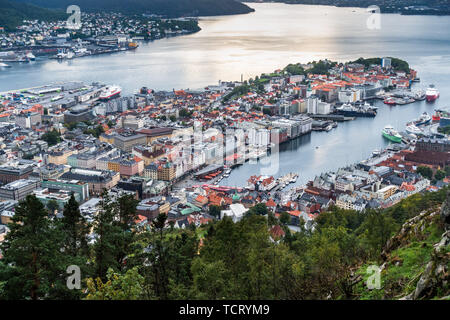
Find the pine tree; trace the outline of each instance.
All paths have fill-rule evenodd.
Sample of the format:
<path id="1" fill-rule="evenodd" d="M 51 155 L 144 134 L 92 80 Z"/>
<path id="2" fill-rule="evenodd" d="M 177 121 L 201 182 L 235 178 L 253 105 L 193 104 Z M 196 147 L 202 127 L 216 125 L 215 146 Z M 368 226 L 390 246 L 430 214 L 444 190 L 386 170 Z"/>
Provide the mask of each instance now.
<path id="1" fill-rule="evenodd" d="M 87 237 L 89 233 L 89 225 L 86 220 L 82 215 L 79 209 L 79 205 L 75 198 L 73 194 L 72 195 L 68 202 L 64 207 L 63 213 L 63 217 L 61 220 L 61 228 L 65 234 L 65 239 L 64 243 L 65 253 L 73 257 L 88 256 L 88 242 Z"/>
<path id="2" fill-rule="evenodd" d="M 133 252 L 132 246 L 135 241 L 136 229 L 136 222 L 137 214 L 136 210 L 138 201 L 130 195 L 125 195 L 120 197 L 115 204 L 115 209 L 117 213 L 118 219 L 113 222 L 116 227 L 118 227 L 116 236 L 115 237 L 115 246 L 116 252 L 115 256 L 120 271 L 126 268 L 126 259 L 129 253 Z"/>
<path id="3" fill-rule="evenodd" d="M 61 249 L 65 268 L 74 265 L 80 268 L 81 276 L 85 278 L 92 274 L 92 267 L 88 264 L 89 258 L 88 236 L 90 227 L 86 220 L 82 215 L 79 209 L 79 206 L 73 194 L 72 195 L 68 202 L 64 207 L 63 218 L 55 222 L 57 229 L 63 237 L 61 244 Z M 53 291 L 55 299 L 62 299 L 69 300 L 80 299 L 83 295 L 81 290 L 69 290 L 66 284 L 62 286 L 55 286 Z"/>
<path id="4" fill-rule="evenodd" d="M 36 300 L 50 297 L 53 288 L 64 285 L 65 274 L 66 270 L 59 245 L 62 239 L 61 234 L 57 231 L 53 222 L 48 218 L 48 214 L 43 204 L 33 195 L 29 195 L 16 207 L 12 222 L 9 226 L 10 230 L 1 248 L 4 255 L 3 266 L 0 271 L 0 282 L 4 281 L 4 293 L 7 299 L 31 299 Z"/>
<path id="5" fill-rule="evenodd" d="M 120 234 L 120 227 L 114 223 L 115 215 L 114 203 L 112 203 L 110 198 L 105 191 L 102 196 L 101 209 L 94 219 L 94 232 L 96 236 L 96 240 L 94 246 L 94 255 L 95 263 L 94 278 L 98 277 L 102 280 L 106 282 L 108 269 L 110 268 L 114 271 L 118 271 L 118 265 L 116 258 L 117 251 L 115 247 L 118 232 Z"/>

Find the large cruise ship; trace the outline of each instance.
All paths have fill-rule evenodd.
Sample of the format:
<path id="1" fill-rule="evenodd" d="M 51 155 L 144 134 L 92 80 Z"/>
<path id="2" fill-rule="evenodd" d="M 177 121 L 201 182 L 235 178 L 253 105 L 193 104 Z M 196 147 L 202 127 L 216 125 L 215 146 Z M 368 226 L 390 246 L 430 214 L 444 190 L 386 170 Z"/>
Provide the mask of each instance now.
<path id="1" fill-rule="evenodd" d="M 440 93 L 439 92 L 435 87 L 434 85 L 430 85 L 428 89 L 426 91 L 426 99 L 428 102 L 432 102 L 439 98 Z"/>
<path id="2" fill-rule="evenodd" d="M 113 85 L 114 86 L 109 86 L 105 87 L 99 97 L 99 99 L 103 100 L 107 100 L 117 96 L 120 95 L 121 91 L 121 89 L 119 86 Z"/>

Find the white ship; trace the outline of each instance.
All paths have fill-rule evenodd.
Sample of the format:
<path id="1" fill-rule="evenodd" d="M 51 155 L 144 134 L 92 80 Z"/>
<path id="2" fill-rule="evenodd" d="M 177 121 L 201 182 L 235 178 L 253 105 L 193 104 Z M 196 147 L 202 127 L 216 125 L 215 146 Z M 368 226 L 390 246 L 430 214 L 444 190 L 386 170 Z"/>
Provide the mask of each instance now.
<path id="1" fill-rule="evenodd" d="M 426 98 L 427 102 L 432 102 L 439 98 L 440 94 L 438 90 L 436 89 L 434 85 L 430 85 L 428 89 L 426 91 Z"/>
<path id="2" fill-rule="evenodd" d="M 409 133 L 416 135 L 424 134 L 422 133 L 424 132 L 413 123 L 409 123 L 406 127 L 406 131 Z"/>
<path id="3" fill-rule="evenodd" d="M 117 96 L 120 95 L 121 91 L 121 87 L 120 87 L 116 85 L 111 85 L 113 86 L 109 86 L 105 87 L 99 97 L 99 99 L 103 100 L 107 100 Z"/>

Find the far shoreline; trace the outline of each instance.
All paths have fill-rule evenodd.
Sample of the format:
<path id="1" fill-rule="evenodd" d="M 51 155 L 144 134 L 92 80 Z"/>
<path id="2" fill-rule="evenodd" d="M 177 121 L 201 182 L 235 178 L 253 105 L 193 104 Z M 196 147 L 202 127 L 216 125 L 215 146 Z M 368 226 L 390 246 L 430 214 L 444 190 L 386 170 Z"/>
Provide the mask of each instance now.
<path id="1" fill-rule="evenodd" d="M 316 6 L 328 7 L 339 8 L 362 9 L 368 9 L 368 7 L 362 6 L 353 6 L 355 5 L 349 6 L 341 5 L 327 4 L 317 3 L 313 4 L 305 3 L 293 3 L 282 1 L 265 1 L 261 2 L 255 1 L 247 1 L 241 2 L 249 6 L 252 4 L 282 4 L 296 6 L 296 5 L 307 6 L 318 7 Z M 443 16 L 450 16 L 450 11 L 439 14 L 439 13 L 409 13 L 407 14 L 403 12 L 393 11 L 383 12 L 382 8 L 380 8 L 380 14 L 387 14 L 405 16 L 434 16 L 438 17 Z"/>

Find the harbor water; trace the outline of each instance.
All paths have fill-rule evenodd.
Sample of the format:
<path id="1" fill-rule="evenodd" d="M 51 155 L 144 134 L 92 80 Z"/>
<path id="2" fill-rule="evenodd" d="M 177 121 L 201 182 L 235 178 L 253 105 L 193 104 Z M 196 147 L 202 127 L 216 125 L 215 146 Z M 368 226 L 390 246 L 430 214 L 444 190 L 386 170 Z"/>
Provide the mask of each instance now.
<path id="1" fill-rule="evenodd" d="M 435 103 L 417 102 L 412 104 L 390 107 L 377 100 L 378 114 L 375 118 L 362 118 L 339 124 L 337 128 L 327 132 L 315 132 L 284 144 L 280 148 L 279 159 L 280 163 L 278 177 L 293 171 L 300 174 L 297 184 L 302 184 L 322 172 L 359 161 L 370 156 L 373 150 L 385 147 L 388 143 L 381 135 L 382 128 L 389 124 L 400 131 L 404 130 L 406 122 L 416 119 L 425 111 L 431 114 L 435 108 L 448 106 L 450 96 L 450 16 L 402 16 L 395 14 L 382 14 L 380 29 L 368 29 L 366 23 L 369 16 L 365 9 L 321 6 L 290 5 L 276 3 L 250 4 L 257 11 L 246 15 L 207 17 L 200 19 L 201 31 L 195 34 L 142 43 L 137 50 L 107 55 L 87 57 L 66 61 L 39 59 L 28 64 L 17 64 L 10 68 L 0 68 L 0 91 L 31 87 L 59 81 L 80 80 L 88 83 L 95 81 L 120 85 L 126 94 L 131 94 L 143 86 L 159 90 L 168 90 L 184 88 L 201 88 L 221 80 L 239 80 L 242 75 L 245 79 L 281 68 L 290 63 L 307 62 L 326 58 L 343 62 L 361 57 L 375 57 L 392 56 L 407 60 L 418 73 L 422 83 L 414 84 L 415 89 L 426 88 L 431 82 L 439 89 L 441 96 Z M 229 178 L 221 180 L 221 185 L 242 186 L 250 175 L 258 174 L 260 165 L 245 164 L 233 170 Z"/>

